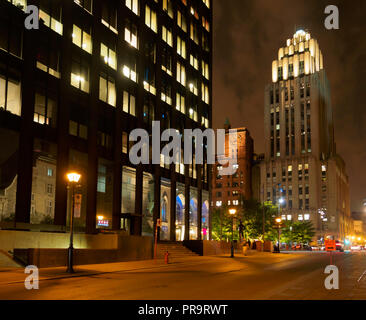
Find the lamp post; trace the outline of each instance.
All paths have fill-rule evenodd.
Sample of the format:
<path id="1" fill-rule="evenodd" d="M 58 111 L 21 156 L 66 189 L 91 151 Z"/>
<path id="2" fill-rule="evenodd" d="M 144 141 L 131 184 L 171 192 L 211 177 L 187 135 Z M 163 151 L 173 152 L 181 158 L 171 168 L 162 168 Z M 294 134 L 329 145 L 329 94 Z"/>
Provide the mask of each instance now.
<path id="1" fill-rule="evenodd" d="M 276 224 L 277 222 L 278 236 L 278 253 L 280 253 L 280 225 L 282 221 L 281 217 L 279 217 L 275 219 Z"/>
<path id="2" fill-rule="evenodd" d="M 231 248 L 231 258 L 234 258 L 234 240 L 233 236 L 234 230 L 234 217 L 236 213 L 236 209 L 232 208 L 233 209 L 229 209 L 229 213 L 232 217 L 232 231 Z"/>
<path id="3" fill-rule="evenodd" d="M 75 196 L 74 192 L 75 190 L 75 186 L 79 181 L 81 177 L 81 175 L 75 172 L 71 172 L 67 174 L 67 178 L 69 182 L 69 184 L 71 188 L 72 200 L 70 214 L 70 241 L 68 251 L 68 261 L 67 272 L 70 273 L 74 273 L 73 266 L 73 222 L 74 214 Z"/>

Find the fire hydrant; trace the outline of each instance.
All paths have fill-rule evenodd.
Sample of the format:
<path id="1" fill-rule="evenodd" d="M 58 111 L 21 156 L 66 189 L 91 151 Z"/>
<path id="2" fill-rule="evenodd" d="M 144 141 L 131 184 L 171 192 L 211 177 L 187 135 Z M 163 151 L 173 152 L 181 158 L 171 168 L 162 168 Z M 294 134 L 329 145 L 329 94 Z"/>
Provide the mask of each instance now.
<path id="1" fill-rule="evenodd" d="M 169 253 L 167 250 L 165 253 L 165 264 L 169 264 Z"/>

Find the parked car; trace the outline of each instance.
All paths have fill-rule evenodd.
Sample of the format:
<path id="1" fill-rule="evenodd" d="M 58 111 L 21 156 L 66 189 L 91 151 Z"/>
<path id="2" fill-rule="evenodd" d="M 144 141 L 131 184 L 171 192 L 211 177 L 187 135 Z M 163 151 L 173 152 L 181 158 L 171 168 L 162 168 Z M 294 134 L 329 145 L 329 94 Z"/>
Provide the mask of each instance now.
<path id="1" fill-rule="evenodd" d="M 336 250 L 342 252 L 344 252 L 344 247 L 341 241 L 337 240 L 336 241 Z"/>
<path id="2" fill-rule="evenodd" d="M 351 251 L 360 251 L 361 250 L 361 246 L 357 245 L 353 245 L 352 247 L 351 245 Z"/>
<path id="3" fill-rule="evenodd" d="M 304 245 L 303 248 L 303 250 L 310 251 L 312 251 L 312 247 L 308 245 Z"/>

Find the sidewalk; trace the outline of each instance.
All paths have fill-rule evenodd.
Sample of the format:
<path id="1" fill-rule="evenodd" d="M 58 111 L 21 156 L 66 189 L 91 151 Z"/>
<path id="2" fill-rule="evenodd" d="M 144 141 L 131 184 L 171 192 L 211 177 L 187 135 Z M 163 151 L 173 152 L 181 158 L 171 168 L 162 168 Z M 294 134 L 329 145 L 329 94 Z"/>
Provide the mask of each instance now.
<path id="1" fill-rule="evenodd" d="M 200 257 L 193 257 L 191 258 L 177 258 L 168 264 L 165 263 L 164 259 L 149 260 L 131 261 L 103 264 L 81 265 L 74 266 L 75 273 L 72 274 L 66 273 L 66 267 L 43 268 L 39 269 L 39 280 L 48 280 L 90 276 L 110 273 L 134 271 L 138 270 L 151 269 L 173 266 L 174 265 L 198 262 Z M 24 282 L 26 275 L 23 267 L 18 267 L 14 268 L 0 268 L 0 286 L 3 284 L 17 283 Z"/>

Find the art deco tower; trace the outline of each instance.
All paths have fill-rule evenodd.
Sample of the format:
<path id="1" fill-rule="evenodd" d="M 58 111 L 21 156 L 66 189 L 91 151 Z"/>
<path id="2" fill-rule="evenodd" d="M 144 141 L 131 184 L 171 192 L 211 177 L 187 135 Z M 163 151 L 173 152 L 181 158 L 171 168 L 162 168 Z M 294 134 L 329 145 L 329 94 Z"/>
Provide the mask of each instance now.
<path id="1" fill-rule="evenodd" d="M 327 236 L 342 239 L 348 231 L 350 218 L 348 178 L 345 171 L 345 165 L 342 159 L 336 153 L 336 147 L 334 139 L 334 127 L 329 85 L 324 68 L 323 56 L 318 43 L 307 31 L 299 30 L 294 35 L 292 39 L 288 39 L 285 47 L 278 49 L 278 59 L 272 62 L 272 83 L 265 87 L 265 159 L 261 165 L 261 200 L 278 204 L 280 202 L 281 215 L 283 220 L 311 220 L 317 232 L 318 240 Z"/>

